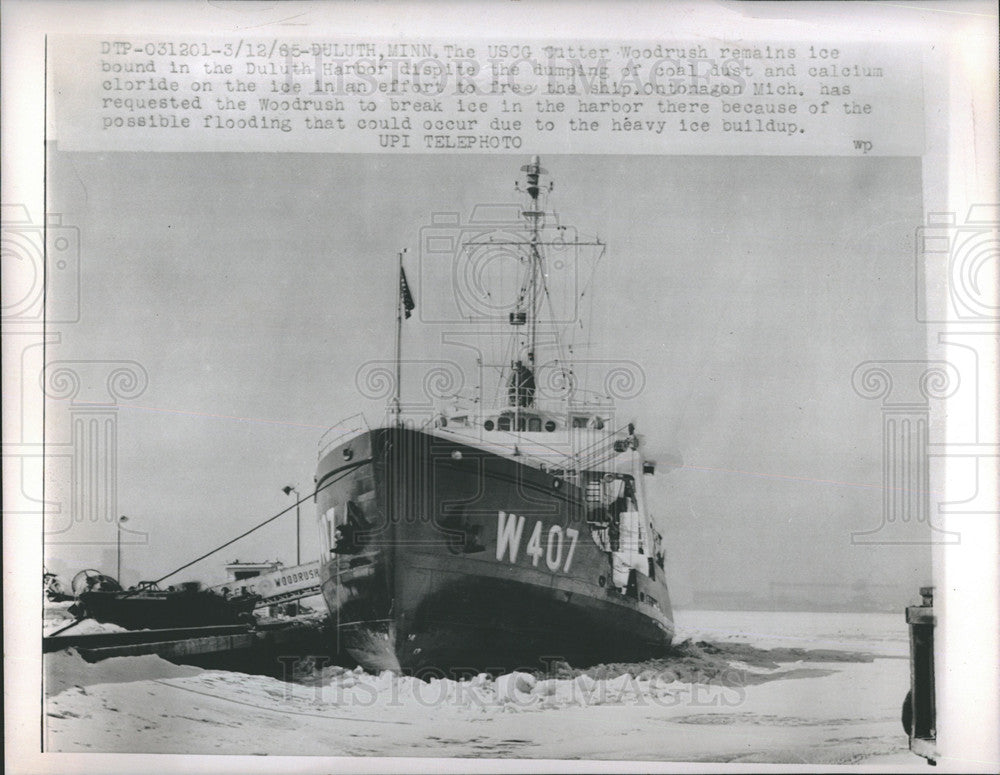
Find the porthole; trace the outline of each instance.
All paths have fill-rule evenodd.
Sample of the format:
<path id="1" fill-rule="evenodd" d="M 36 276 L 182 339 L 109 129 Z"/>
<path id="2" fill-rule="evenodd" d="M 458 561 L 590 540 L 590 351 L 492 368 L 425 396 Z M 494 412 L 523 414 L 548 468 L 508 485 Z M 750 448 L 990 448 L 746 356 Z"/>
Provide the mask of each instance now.
<path id="1" fill-rule="evenodd" d="M 604 575 L 600 575 L 598 581 L 600 587 L 605 587 L 606 583 L 606 578 Z"/>
<path id="2" fill-rule="evenodd" d="M 558 489 L 560 488 L 562 483 L 560 479 L 556 478 L 554 479 L 553 480 L 552 485 L 554 489 Z"/>
<path id="3" fill-rule="evenodd" d="M 494 430 L 495 424 L 493 420 L 486 420 L 484 423 L 484 428 L 486 431 L 490 431 Z"/>
<path id="4" fill-rule="evenodd" d="M 552 420 L 547 420 L 544 426 L 546 431 L 551 433 L 556 430 L 556 423 Z"/>
<path id="5" fill-rule="evenodd" d="M 342 452 L 343 459 L 348 461 L 353 458 L 353 452 L 351 448 L 345 448 Z"/>

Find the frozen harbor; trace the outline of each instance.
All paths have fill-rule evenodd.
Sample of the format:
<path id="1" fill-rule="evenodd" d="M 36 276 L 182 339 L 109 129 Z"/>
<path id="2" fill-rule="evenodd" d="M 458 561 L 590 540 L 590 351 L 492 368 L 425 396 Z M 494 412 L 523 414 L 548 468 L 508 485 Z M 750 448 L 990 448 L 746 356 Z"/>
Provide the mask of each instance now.
<path id="1" fill-rule="evenodd" d="M 113 659 L 90 665 L 71 652 L 46 656 L 45 746 L 48 751 L 339 756 L 397 756 L 808 763 L 922 765 L 907 749 L 898 714 L 909 682 L 905 625 L 901 615 L 719 612 L 678 612 L 678 640 L 689 638 L 669 660 L 577 670 L 557 663 L 546 673 L 420 679 L 384 672 L 378 676 L 327 665 L 298 665 L 295 681 L 176 665 L 152 656 Z"/>

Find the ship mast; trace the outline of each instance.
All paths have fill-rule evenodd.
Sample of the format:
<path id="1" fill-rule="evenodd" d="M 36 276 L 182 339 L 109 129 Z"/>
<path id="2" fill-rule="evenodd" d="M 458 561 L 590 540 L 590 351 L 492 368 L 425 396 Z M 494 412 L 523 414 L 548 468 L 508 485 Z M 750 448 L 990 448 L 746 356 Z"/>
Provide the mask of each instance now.
<path id="1" fill-rule="evenodd" d="M 534 407 L 537 334 L 537 322 L 539 310 L 539 278 L 544 269 L 539 237 L 544 213 L 539 202 L 540 188 L 540 176 L 548 172 L 541 167 L 539 157 L 534 155 L 530 163 L 521 167 L 521 171 L 525 173 L 525 191 L 529 198 L 528 208 L 522 211 L 522 215 L 529 221 L 530 237 L 528 258 L 529 268 L 516 302 L 515 309 L 509 316 L 509 323 L 514 327 L 527 326 L 528 331 L 525 360 L 518 354 L 517 361 L 511 364 L 511 373 L 508 389 L 508 401 L 515 409 L 515 413 L 519 415 L 520 409 Z"/>

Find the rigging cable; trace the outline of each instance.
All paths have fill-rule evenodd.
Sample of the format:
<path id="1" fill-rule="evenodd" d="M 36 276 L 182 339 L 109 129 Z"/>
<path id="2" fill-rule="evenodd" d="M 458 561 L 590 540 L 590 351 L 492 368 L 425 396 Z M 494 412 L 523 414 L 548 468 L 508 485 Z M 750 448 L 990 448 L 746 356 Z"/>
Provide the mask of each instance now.
<path id="1" fill-rule="evenodd" d="M 312 498 L 320 492 L 355 470 L 356 466 L 352 466 L 339 475 L 307 495 L 276 514 L 264 520 L 238 536 L 228 541 L 195 559 L 181 566 L 152 582 L 157 584 L 219 551 L 229 546 L 282 516 L 290 512 L 302 503 Z"/>

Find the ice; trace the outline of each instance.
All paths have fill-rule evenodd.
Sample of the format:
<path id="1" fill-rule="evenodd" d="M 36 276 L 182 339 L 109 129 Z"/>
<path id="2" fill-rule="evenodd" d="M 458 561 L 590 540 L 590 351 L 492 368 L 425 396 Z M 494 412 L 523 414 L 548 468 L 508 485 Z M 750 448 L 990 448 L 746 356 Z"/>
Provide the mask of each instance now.
<path id="1" fill-rule="evenodd" d="M 829 633 L 852 645 L 892 644 L 894 623 L 879 623 L 872 633 L 776 615 L 757 614 L 757 636 L 679 643 L 670 659 L 577 668 L 558 662 L 548 673 L 520 671 L 503 675 L 421 679 L 388 671 L 373 674 L 329 665 L 312 670 L 292 684 L 270 677 L 175 666 L 156 657 L 120 658 L 90 665 L 74 654 L 47 655 L 46 739 L 49 750 L 352 756 L 393 756 L 650 760 L 716 762 L 768 762 L 827 765 L 867 762 L 919 767 L 922 761 L 908 753 L 898 713 L 910 679 L 908 661 L 833 649 Z M 781 651 L 767 651 L 750 644 L 757 637 L 757 643 L 781 645 Z"/>

